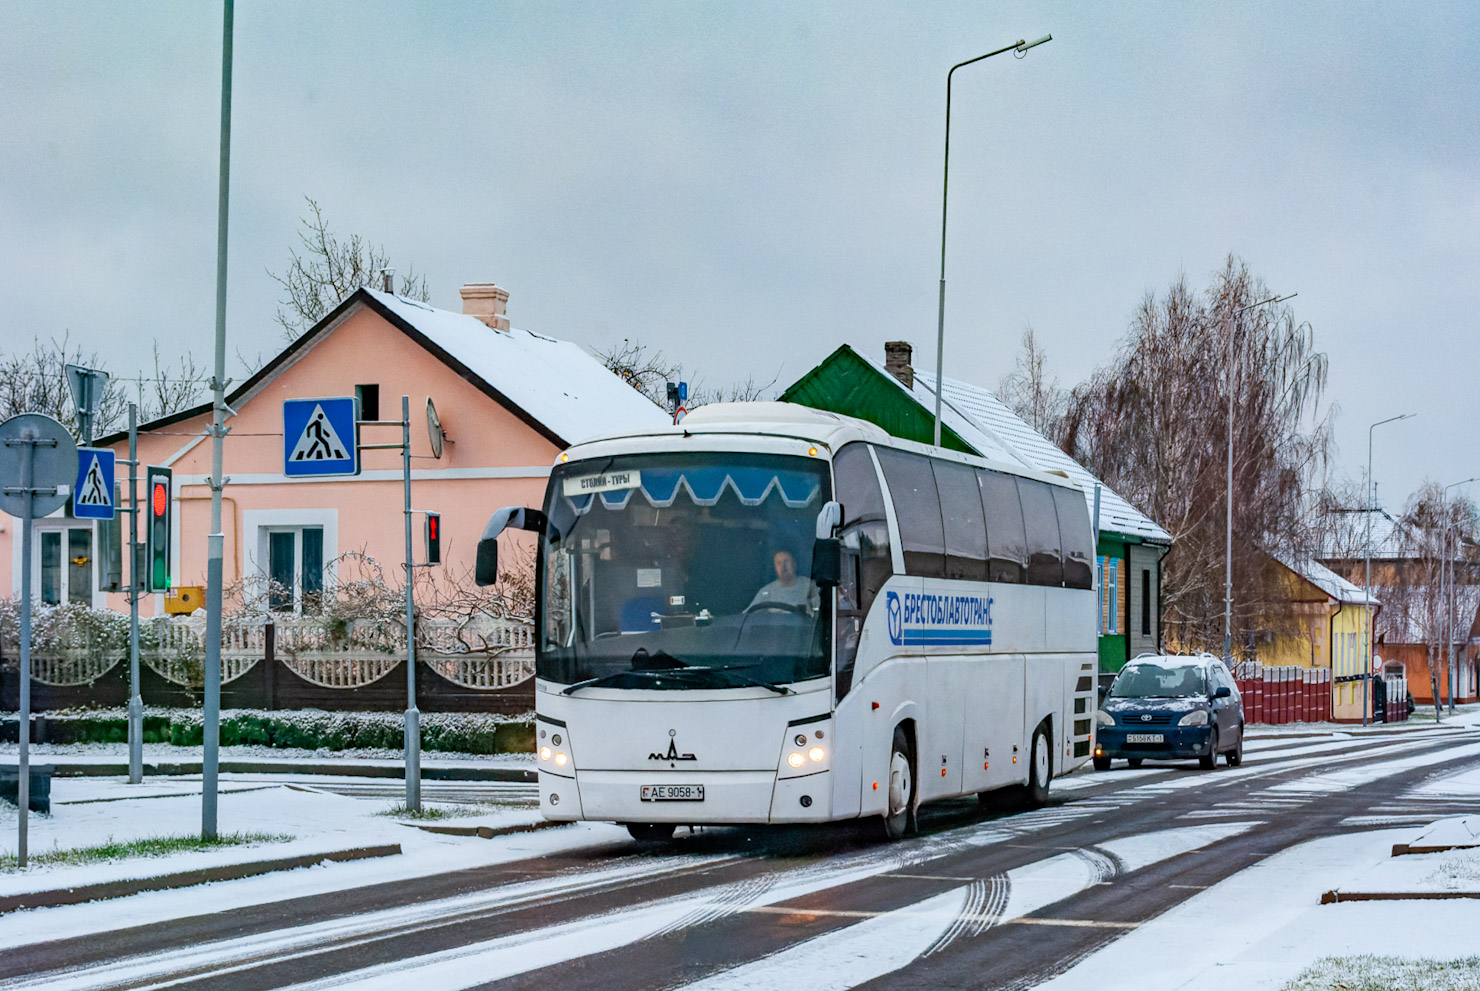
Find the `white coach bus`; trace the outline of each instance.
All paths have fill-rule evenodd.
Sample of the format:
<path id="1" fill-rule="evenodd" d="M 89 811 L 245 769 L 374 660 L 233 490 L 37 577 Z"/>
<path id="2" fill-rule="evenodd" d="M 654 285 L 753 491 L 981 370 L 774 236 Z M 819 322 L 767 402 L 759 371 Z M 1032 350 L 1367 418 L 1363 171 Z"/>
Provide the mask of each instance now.
<path id="1" fill-rule="evenodd" d="M 1090 758 L 1097 636 L 1093 538 L 1084 495 L 1064 478 L 900 440 L 863 421 L 780 402 L 705 405 L 672 429 L 582 442 L 559 455 L 542 509 L 508 507 L 493 515 L 478 547 L 478 582 L 497 579 L 497 536 L 508 527 L 537 532 L 536 741 L 541 812 L 548 819 L 614 821 L 644 840 L 664 840 L 681 824 L 807 823 L 877 816 L 891 839 L 912 831 L 920 803 L 1015 786 L 1042 803 L 1053 775 Z"/>

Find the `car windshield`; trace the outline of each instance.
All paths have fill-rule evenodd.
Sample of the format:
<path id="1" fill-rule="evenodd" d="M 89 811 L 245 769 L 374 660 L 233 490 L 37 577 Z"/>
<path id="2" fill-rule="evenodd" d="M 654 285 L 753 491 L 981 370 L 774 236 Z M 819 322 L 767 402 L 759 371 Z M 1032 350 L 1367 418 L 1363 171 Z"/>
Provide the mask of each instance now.
<path id="1" fill-rule="evenodd" d="M 1143 663 L 1129 665 L 1122 670 L 1112 685 L 1108 695 L 1113 698 L 1177 698 L 1203 696 L 1208 693 L 1202 668 L 1194 666 L 1167 666 Z"/>
<path id="2" fill-rule="evenodd" d="M 564 464 L 552 474 L 546 505 L 548 527 L 540 543 L 537 674 L 565 686 L 680 689 L 761 686 L 784 692 L 784 684 L 827 675 L 830 655 L 831 596 L 822 594 L 809 577 L 817 516 L 831 489 L 827 463 L 816 458 L 730 453 L 629 455 Z"/>

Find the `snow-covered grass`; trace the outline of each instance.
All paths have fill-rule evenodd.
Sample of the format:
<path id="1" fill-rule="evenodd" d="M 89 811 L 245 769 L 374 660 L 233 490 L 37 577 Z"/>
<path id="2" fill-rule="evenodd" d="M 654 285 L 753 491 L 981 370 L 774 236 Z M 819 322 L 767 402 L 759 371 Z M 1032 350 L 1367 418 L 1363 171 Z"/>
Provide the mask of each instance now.
<path id="1" fill-rule="evenodd" d="M 1357 956 L 1323 958 L 1283 987 L 1281 991 L 1447 991 L 1480 991 L 1480 957 L 1446 960 L 1417 960 L 1386 956 L 1361 955 Z"/>
<path id="2" fill-rule="evenodd" d="M 1443 855 L 1433 870 L 1422 878 L 1423 884 L 1449 890 L 1473 890 L 1480 886 L 1480 850 L 1471 849 Z"/>
<path id="3" fill-rule="evenodd" d="M 54 845 L 50 850 L 28 851 L 28 868 L 52 865 L 74 866 L 144 857 L 165 857 L 180 853 L 236 846 L 253 846 L 270 843 L 289 842 L 295 838 L 290 835 L 257 832 L 239 833 L 220 834 L 212 839 L 205 839 L 198 835 L 151 836 L 121 841 L 110 839 L 102 844 L 64 849 Z M 19 870 L 16 854 L 0 854 L 0 872 L 13 872 Z"/>
<path id="4" fill-rule="evenodd" d="M 438 806 L 424 805 L 418 810 L 411 810 L 404 804 L 398 804 L 373 814 L 396 819 L 406 819 L 420 821 L 435 821 L 454 818 L 462 818 L 486 815 L 494 809 L 486 805 L 462 806 Z"/>

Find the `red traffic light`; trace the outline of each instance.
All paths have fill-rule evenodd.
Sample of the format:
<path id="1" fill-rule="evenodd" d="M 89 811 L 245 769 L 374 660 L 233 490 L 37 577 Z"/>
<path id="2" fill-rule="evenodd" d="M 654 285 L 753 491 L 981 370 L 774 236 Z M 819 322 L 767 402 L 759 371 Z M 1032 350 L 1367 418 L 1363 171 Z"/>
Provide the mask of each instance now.
<path id="1" fill-rule="evenodd" d="M 156 481 L 152 488 L 151 497 L 151 512 L 154 517 L 161 518 L 165 516 L 168 508 L 168 493 L 166 485 L 162 482 Z"/>
<path id="2" fill-rule="evenodd" d="M 435 540 L 439 539 L 439 517 L 433 515 L 429 515 L 427 520 L 428 528 L 428 539 Z"/>

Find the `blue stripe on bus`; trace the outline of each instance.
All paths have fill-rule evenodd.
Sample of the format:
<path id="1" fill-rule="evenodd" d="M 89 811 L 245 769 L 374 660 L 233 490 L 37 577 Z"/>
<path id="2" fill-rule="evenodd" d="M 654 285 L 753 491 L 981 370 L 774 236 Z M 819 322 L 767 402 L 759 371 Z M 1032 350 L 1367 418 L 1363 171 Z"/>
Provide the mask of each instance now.
<path id="1" fill-rule="evenodd" d="M 933 644 L 990 645 L 992 641 L 992 630 L 905 630 L 901 636 L 901 644 L 906 645 Z"/>

